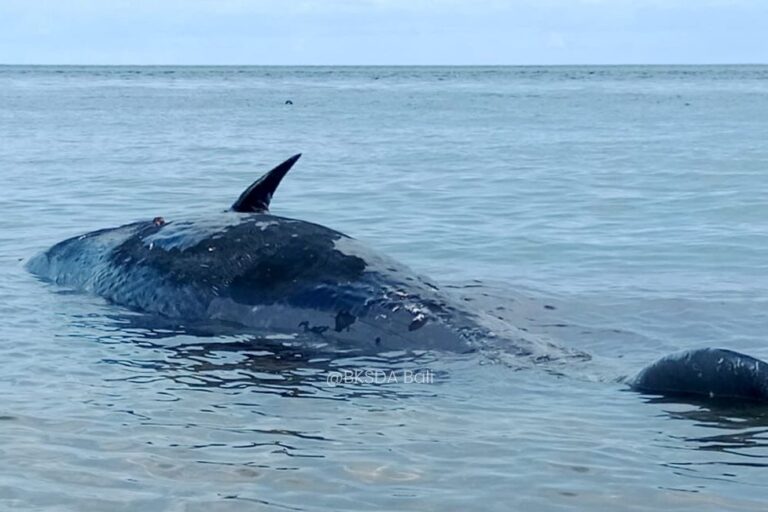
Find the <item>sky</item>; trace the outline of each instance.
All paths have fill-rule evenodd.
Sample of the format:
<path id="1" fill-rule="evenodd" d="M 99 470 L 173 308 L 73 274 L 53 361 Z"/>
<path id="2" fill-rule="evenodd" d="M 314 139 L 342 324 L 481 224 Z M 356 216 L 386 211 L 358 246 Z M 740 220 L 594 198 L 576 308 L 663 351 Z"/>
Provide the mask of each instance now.
<path id="1" fill-rule="evenodd" d="M 0 64 L 129 64 L 294 65 L 479 65 L 768 63 L 768 0 L 0 0 Z"/>

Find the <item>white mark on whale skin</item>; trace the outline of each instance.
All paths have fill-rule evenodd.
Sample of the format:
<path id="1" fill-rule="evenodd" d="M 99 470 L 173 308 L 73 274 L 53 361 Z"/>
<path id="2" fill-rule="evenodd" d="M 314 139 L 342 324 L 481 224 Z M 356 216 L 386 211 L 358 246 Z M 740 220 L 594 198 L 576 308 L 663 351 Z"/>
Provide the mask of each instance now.
<path id="1" fill-rule="evenodd" d="M 264 231 L 270 226 L 276 225 L 280 224 L 276 221 L 262 221 L 264 222 L 260 222 L 254 223 L 254 226 L 258 227 L 262 230 L 260 231 Z"/>
<path id="2" fill-rule="evenodd" d="M 264 231 L 271 226 L 278 225 L 279 221 L 252 214 L 244 214 L 236 212 L 222 212 L 216 215 L 175 222 L 171 221 L 167 222 L 156 232 L 143 239 L 144 244 L 149 247 L 157 247 L 169 251 L 175 249 L 183 251 L 197 245 L 206 240 L 220 238 L 223 232 L 229 228 L 245 223 Z"/>

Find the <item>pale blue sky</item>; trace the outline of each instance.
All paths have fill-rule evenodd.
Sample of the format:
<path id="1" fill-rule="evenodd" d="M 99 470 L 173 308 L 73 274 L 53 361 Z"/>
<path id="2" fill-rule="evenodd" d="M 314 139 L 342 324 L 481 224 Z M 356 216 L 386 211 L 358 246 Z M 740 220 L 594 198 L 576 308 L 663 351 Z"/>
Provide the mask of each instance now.
<path id="1" fill-rule="evenodd" d="M 302 0 L 0 0 L 0 64 L 23 64 L 461 64 L 768 63 L 768 0 Z"/>

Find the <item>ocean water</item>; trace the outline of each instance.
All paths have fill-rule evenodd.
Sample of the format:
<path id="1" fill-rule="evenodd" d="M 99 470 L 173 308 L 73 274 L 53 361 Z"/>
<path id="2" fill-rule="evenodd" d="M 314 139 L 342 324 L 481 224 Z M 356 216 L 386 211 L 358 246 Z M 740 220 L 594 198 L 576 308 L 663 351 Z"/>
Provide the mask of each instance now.
<path id="1" fill-rule="evenodd" d="M 763 510 L 768 493 L 768 408 L 663 401 L 631 392 L 619 381 L 662 355 L 685 348 L 720 346 L 768 359 L 765 310 L 768 298 L 768 66 L 707 67 L 291 68 L 231 67 L 0 67 L 0 317 L 0 509 L 41 511 L 420 510 Z M 297 151 L 305 154 L 272 200 L 274 213 L 310 220 L 341 230 L 425 273 L 464 300 L 536 335 L 592 354 L 592 361 L 555 366 L 508 365 L 488 357 L 419 352 L 366 358 L 311 356 L 294 347 L 262 348 L 240 333 L 205 336 L 177 328 L 143 325 L 139 316 L 104 301 L 39 282 L 22 268 L 26 258 L 68 236 L 159 215 L 172 219 L 225 209 L 254 178 Z M 393 382 L 328 383 L 331 373 L 364 369 L 397 373 Z M 428 382 L 406 382 L 406 373 L 429 376 Z"/>

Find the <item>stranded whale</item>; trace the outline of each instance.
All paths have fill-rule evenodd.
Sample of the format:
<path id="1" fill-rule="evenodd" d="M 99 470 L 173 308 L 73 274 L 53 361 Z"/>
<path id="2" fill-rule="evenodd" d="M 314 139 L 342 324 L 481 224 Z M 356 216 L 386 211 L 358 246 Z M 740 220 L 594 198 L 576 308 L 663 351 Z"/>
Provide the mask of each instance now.
<path id="1" fill-rule="evenodd" d="M 466 352 L 484 348 L 492 340 L 510 354 L 548 359 L 580 356 L 547 342 L 536 340 L 511 326 L 477 312 L 471 312 L 441 292 L 437 286 L 397 262 L 373 252 L 349 236 L 314 223 L 272 215 L 268 209 L 276 188 L 301 155 L 295 155 L 261 177 L 243 192 L 228 211 L 198 219 L 166 221 L 159 217 L 92 232 L 65 240 L 31 259 L 26 265 L 32 273 L 60 285 L 97 294 L 114 303 L 138 310 L 188 321 L 222 321 L 270 332 L 306 333 L 344 348 L 370 352 L 410 349 L 429 349 Z M 685 395 L 768 402 L 768 365 L 759 360 L 726 349 L 703 349 L 668 356 L 647 367 L 627 383 L 632 389 L 650 394 Z"/>

